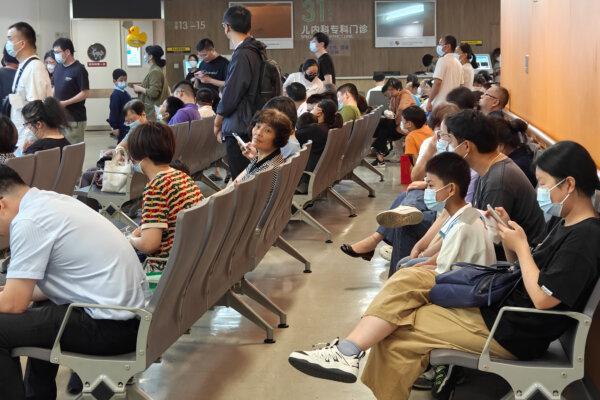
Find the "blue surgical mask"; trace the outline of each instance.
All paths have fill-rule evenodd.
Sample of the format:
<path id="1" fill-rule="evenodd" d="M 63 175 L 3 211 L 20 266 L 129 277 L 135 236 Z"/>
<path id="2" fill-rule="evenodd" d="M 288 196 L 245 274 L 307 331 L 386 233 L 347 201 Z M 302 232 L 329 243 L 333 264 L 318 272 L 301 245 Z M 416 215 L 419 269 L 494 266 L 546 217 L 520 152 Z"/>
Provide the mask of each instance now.
<path id="1" fill-rule="evenodd" d="M 64 60 L 61 53 L 55 53 L 54 56 L 55 56 L 55 60 L 57 63 L 58 64 L 63 64 L 64 62 Z"/>
<path id="2" fill-rule="evenodd" d="M 445 54 L 443 50 L 443 45 L 438 44 L 436 47 L 436 52 L 439 57 L 443 57 Z"/>
<path id="3" fill-rule="evenodd" d="M 344 106 L 343 102 L 338 101 L 338 110 L 341 110 Z"/>
<path id="4" fill-rule="evenodd" d="M 130 123 L 126 123 L 125 125 L 129 127 L 131 132 L 135 127 L 136 127 L 142 124 L 141 123 L 139 120 L 137 120 Z"/>
<path id="5" fill-rule="evenodd" d="M 538 187 L 537 192 L 537 201 L 539 206 L 546 215 L 557 217 L 561 218 L 562 209 L 564 203 L 570 195 L 570 193 L 559 203 L 552 203 L 550 192 L 561 184 L 567 179 L 565 178 L 550 189 L 542 187 Z"/>
<path id="6" fill-rule="evenodd" d="M 17 56 L 17 53 L 12 42 L 13 41 L 7 41 L 5 45 L 5 48 L 7 52 L 10 56 L 15 57 Z"/>
<path id="7" fill-rule="evenodd" d="M 428 209 L 437 213 L 441 212 L 444 208 L 447 201 L 449 197 L 442 201 L 438 201 L 436 197 L 437 192 L 443 189 L 449 185 L 447 185 L 437 190 L 429 188 L 426 188 L 424 192 L 424 200 L 425 204 Z"/>
<path id="8" fill-rule="evenodd" d="M 133 163 L 132 167 L 134 172 L 138 173 L 143 174 L 143 172 L 141 166 L 141 162 L 137 162 L 139 163 Z"/>
<path id="9" fill-rule="evenodd" d="M 309 50 L 314 53 L 318 52 L 317 51 L 317 44 L 314 42 L 310 42 L 309 45 Z"/>
<path id="10" fill-rule="evenodd" d="M 449 143 L 448 141 L 443 139 L 439 139 L 436 144 L 436 154 L 438 154 L 449 151 Z"/>
<path id="11" fill-rule="evenodd" d="M 121 81 L 116 83 L 116 87 L 120 90 L 125 90 L 127 87 L 127 82 L 125 81 Z"/>

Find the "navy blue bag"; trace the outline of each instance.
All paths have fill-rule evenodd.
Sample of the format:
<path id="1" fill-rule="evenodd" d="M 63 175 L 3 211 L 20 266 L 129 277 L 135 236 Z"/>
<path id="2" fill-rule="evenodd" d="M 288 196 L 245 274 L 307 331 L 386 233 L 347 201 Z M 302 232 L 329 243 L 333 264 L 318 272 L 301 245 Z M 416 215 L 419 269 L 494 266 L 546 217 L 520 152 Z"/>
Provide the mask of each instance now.
<path id="1" fill-rule="evenodd" d="M 430 301 L 434 304 L 447 308 L 458 308 L 481 307 L 502 303 L 519 283 L 522 278 L 519 264 L 495 264 L 491 266 L 485 266 L 467 263 L 454 263 L 452 267 L 460 267 L 436 276 L 436 283 L 430 292 Z"/>

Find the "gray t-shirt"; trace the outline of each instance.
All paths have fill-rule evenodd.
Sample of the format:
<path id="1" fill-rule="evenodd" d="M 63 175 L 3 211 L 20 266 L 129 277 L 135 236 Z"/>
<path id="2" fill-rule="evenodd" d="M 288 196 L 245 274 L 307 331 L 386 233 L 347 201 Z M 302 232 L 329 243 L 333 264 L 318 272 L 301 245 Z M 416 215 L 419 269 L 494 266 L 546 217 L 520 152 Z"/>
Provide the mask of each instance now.
<path id="1" fill-rule="evenodd" d="M 492 165 L 486 175 L 480 177 L 476 187 L 472 206 L 484 211 L 489 203 L 493 207 L 503 207 L 514 221 L 518 223 L 524 229 L 530 243 L 535 243 L 545 230 L 545 222 L 543 213 L 537 202 L 535 190 L 526 176 L 522 171 L 512 160 L 507 158 Z"/>

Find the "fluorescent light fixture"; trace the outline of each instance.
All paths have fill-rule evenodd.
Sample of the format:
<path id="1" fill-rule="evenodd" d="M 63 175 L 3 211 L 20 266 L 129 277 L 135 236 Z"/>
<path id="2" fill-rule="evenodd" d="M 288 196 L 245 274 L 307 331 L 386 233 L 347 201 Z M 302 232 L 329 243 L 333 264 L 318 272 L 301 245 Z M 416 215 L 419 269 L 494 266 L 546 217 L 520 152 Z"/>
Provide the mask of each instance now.
<path id="1" fill-rule="evenodd" d="M 421 21 L 413 21 L 413 24 L 417 24 Z"/>
<path id="2" fill-rule="evenodd" d="M 420 14 L 424 12 L 424 4 L 415 4 L 410 6 L 405 7 L 389 12 L 385 13 L 384 21 L 388 22 L 403 18 L 411 15 Z"/>

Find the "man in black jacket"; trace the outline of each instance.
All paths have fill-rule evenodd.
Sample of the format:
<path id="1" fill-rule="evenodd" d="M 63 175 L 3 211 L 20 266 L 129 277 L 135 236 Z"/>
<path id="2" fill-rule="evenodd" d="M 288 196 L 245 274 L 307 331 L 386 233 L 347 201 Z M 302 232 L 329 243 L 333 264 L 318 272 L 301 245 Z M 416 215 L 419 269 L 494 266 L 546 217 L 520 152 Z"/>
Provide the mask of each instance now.
<path id="1" fill-rule="evenodd" d="M 253 116 L 257 108 L 256 104 L 262 60 L 260 55 L 265 53 L 266 46 L 248 35 L 251 28 L 251 14 L 249 10 L 241 6 L 232 6 L 225 12 L 222 25 L 226 35 L 233 45 L 235 49 L 228 67 L 228 71 L 222 94 L 222 98 L 218 106 L 214 127 L 214 132 L 216 139 L 225 142 L 232 180 L 236 178 L 245 168 L 249 162 L 243 155 L 232 133 L 236 133 L 246 141 L 250 139 L 248 129 Z"/>

